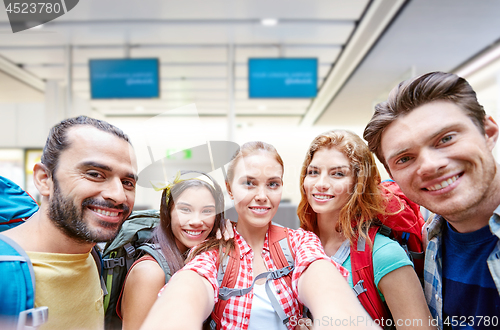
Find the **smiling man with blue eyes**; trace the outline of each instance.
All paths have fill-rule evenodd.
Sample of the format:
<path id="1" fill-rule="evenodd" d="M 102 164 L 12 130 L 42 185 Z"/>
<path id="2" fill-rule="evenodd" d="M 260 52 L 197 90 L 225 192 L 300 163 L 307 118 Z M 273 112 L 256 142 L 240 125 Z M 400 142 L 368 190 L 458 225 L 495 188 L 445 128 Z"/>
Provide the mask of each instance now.
<path id="1" fill-rule="evenodd" d="M 433 72 L 402 82 L 390 92 L 388 100 L 377 105 L 375 113 L 365 129 L 364 137 L 375 154 L 408 197 L 436 214 L 428 226 L 426 234 L 428 241 L 425 262 L 424 282 L 426 299 L 434 318 L 441 329 L 489 329 L 499 326 L 500 320 L 500 168 L 492 153 L 499 134 L 499 127 L 478 102 L 474 90 L 464 79 L 453 74 Z"/>
<path id="2" fill-rule="evenodd" d="M 134 206 L 137 169 L 134 151 L 127 136 L 119 129 L 103 121 L 82 116 L 65 120 L 52 128 L 43 151 L 41 162 L 34 166 L 34 182 L 41 195 L 40 209 L 25 223 L 2 233 L 24 249 L 33 263 L 36 286 L 35 307 L 45 306 L 49 308 L 48 322 L 39 329 L 104 329 L 103 293 L 97 267 L 91 252 L 96 243 L 112 240 L 130 214 Z"/>

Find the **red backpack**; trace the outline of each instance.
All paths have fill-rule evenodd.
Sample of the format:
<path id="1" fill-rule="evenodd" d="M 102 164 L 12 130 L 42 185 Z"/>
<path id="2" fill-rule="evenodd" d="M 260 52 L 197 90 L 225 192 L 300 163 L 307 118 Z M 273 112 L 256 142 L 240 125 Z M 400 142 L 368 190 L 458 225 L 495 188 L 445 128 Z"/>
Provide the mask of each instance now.
<path id="1" fill-rule="evenodd" d="M 221 263 L 217 263 L 218 272 L 217 279 L 219 286 L 219 299 L 215 306 L 208 321 L 208 328 L 220 330 L 223 313 L 230 297 L 235 296 L 241 296 L 251 291 L 256 280 L 267 277 L 266 286 L 268 283 L 269 279 L 275 279 L 283 277 L 288 286 L 292 287 L 292 272 L 294 268 L 294 260 L 295 256 L 290 247 L 288 228 L 272 224 L 269 229 L 268 235 L 271 258 L 278 269 L 274 271 L 263 273 L 255 277 L 251 287 L 242 289 L 235 289 L 240 265 L 240 251 L 236 244 L 231 254 L 223 259 Z M 288 322 L 286 315 L 278 301 L 273 297 L 269 297 L 274 308 L 284 323 Z"/>
<path id="2" fill-rule="evenodd" d="M 373 226 L 369 229 L 368 236 L 373 243 L 377 232 L 394 239 L 398 241 L 414 264 L 414 268 L 419 278 L 423 278 L 423 270 L 424 256 L 421 232 L 424 220 L 421 214 L 419 205 L 409 200 L 394 181 L 383 181 L 380 186 L 387 188 L 382 190 L 383 195 L 388 199 L 388 202 L 386 210 L 388 214 L 384 215 L 379 215 L 378 218 L 382 224 L 381 226 Z M 359 300 L 365 309 L 374 320 L 391 317 L 386 306 L 379 296 L 377 288 L 374 282 L 374 275 L 372 255 L 372 250 L 367 241 L 363 239 L 358 239 L 357 244 L 351 246 L 350 254 L 351 256 L 351 268 L 354 290 Z"/>

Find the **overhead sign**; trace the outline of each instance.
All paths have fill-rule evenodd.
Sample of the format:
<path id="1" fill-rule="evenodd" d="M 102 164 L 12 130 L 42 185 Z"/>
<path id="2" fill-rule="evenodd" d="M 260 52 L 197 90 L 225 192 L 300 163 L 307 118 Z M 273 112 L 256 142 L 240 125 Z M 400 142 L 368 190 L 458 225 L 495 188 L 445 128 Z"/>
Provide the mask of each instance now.
<path id="1" fill-rule="evenodd" d="M 159 61 L 155 58 L 144 58 L 130 59 L 93 59 L 89 61 L 91 95 L 93 99 L 132 98 L 159 98 Z"/>
<path id="2" fill-rule="evenodd" d="M 316 97 L 317 93 L 317 68 L 318 66 L 316 58 L 252 58 L 248 60 L 249 94 L 249 98 L 307 98 Z"/>

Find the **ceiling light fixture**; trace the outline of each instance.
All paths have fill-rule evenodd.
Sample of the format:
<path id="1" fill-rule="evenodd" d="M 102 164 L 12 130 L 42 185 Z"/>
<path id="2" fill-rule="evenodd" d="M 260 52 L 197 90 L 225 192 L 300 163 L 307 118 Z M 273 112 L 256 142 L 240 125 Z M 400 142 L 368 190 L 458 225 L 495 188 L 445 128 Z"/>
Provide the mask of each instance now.
<path id="1" fill-rule="evenodd" d="M 261 24 L 264 26 L 276 26 L 278 23 L 278 19 L 272 18 L 264 18 L 266 19 L 261 19 Z"/>

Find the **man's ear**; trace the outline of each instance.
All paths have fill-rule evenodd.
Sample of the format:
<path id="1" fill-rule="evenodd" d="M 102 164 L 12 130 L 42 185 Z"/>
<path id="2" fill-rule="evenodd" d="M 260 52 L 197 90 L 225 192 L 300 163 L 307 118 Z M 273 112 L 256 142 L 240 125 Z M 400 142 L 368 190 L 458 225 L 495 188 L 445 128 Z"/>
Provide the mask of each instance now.
<path id="1" fill-rule="evenodd" d="M 49 171 L 45 165 L 41 163 L 35 163 L 33 171 L 33 177 L 34 183 L 36 187 L 42 196 L 50 196 L 52 189 L 53 181 Z"/>
<path id="2" fill-rule="evenodd" d="M 498 138 L 499 133 L 499 129 L 498 125 L 493 118 L 489 115 L 487 115 L 484 120 L 484 128 L 485 132 L 486 142 L 490 151 L 492 151 L 496 144 L 496 142 Z"/>
<path id="3" fill-rule="evenodd" d="M 234 199 L 231 189 L 231 188 L 228 182 L 227 181 L 225 182 L 227 191 L 229 195 L 232 200 Z"/>

